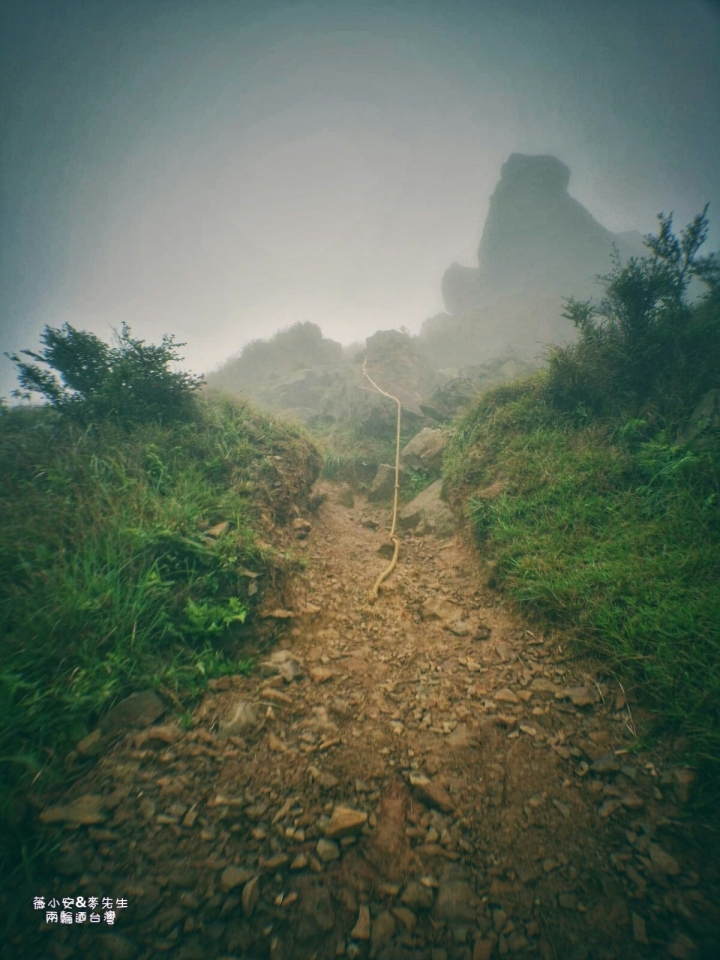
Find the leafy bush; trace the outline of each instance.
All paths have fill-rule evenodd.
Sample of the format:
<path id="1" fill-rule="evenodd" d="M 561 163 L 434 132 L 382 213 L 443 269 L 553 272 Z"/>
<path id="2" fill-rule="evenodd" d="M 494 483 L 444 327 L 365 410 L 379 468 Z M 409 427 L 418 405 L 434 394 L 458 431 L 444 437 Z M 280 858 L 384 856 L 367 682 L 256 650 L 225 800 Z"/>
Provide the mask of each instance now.
<path id="1" fill-rule="evenodd" d="M 568 298 L 564 314 L 580 332 L 577 342 L 551 350 L 547 392 L 557 407 L 589 416 L 622 414 L 628 418 L 647 413 L 663 422 L 684 417 L 707 391 L 720 385 L 720 266 L 715 255 L 699 256 L 699 251 L 708 236 L 707 206 L 677 238 L 672 231 L 672 215 L 659 214 L 659 235 L 644 237 L 651 254 L 642 258 L 632 258 L 622 267 L 616 255 L 611 273 L 605 277 L 605 294 L 598 305 Z M 704 295 L 692 303 L 688 294 L 691 282 L 705 287 Z"/>
<path id="2" fill-rule="evenodd" d="M 33 393 L 41 394 L 51 406 L 63 414 L 84 422 L 107 420 L 128 424 L 156 421 L 167 422 L 186 419 L 192 414 L 194 393 L 202 383 L 203 377 L 170 370 L 168 364 L 181 360 L 176 351 L 185 344 L 176 343 L 173 336 L 164 335 L 160 345 L 149 345 L 134 337 L 126 324 L 115 334 L 114 345 L 108 345 L 93 334 L 65 324 L 62 328 L 46 327 L 40 338 L 44 348 L 40 353 L 24 349 L 21 354 L 35 360 L 32 365 L 16 354 L 7 356 L 17 365 L 20 389 L 14 395 L 30 399 Z"/>

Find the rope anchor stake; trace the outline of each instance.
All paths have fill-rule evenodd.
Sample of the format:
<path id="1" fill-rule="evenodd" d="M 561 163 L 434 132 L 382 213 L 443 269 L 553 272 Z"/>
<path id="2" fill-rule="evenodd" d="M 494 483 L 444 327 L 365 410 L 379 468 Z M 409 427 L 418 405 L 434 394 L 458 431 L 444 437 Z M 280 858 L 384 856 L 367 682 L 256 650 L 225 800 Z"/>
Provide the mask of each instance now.
<path id="1" fill-rule="evenodd" d="M 395 402 L 397 406 L 396 448 L 394 498 L 391 530 L 389 539 L 394 545 L 394 553 L 391 561 L 387 568 L 380 574 L 368 596 L 368 601 L 373 604 L 379 597 L 380 585 L 391 575 L 397 564 L 400 547 L 400 539 L 396 532 L 397 522 L 399 490 L 401 435 L 401 415 L 402 409 L 401 400 L 381 389 L 369 375 L 367 371 L 367 357 L 363 363 L 363 374 L 371 384 L 379 393 Z"/>

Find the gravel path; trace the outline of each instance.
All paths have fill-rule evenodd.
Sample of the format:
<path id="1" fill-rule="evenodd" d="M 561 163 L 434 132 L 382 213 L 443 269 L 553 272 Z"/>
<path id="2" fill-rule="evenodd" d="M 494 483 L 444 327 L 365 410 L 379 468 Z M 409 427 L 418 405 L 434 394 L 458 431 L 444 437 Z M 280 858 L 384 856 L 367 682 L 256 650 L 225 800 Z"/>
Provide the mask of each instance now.
<path id="1" fill-rule="evenodd" d="M 286 631 L 254 675 L 220 678 L 194 713 L 194 726 L 186 731 L 152 694 L 134 700 L 81 749 L 90 756 L 69 789 L 39 814 L 59 844 L 56 877 L 41 890 L 45 906 L 34 910 L 31 896 L 20 912 L 22 930 L 5 943 L 3 957 L 211 960 L 218 958 L 433 960 L 479 960 L 499 956 L 570 960 L 654 957 L 694 960 L 720 956 L 718 877 L 705 868 L 682 814 L 691 772 L 673 764 L 667 748 L 638 752 L 634 727 L 640 718 L 618 685 L 596 675 L 591 664 L 567 656 L 561 637 L 538 635 L 505 609 L 496 594 L 480 585 L 482 563 L 464 539 L 404 538 L 399 566 L 375 605 L 364 598 L 385 562 L 377 552 L 387 537 L 388 511 L 356 497 L 353 508 L 338 504 L 338 489 L 330 485 L 330 498 L 308 524 L 295 522 L 295 549 L 308 557 L 304 578 L 266 610 Z M 58 919 L 66 897 L 72 923 L 45 919 L 54 897 Z M 98 899 L 93 922 L 88 897 Z"/>

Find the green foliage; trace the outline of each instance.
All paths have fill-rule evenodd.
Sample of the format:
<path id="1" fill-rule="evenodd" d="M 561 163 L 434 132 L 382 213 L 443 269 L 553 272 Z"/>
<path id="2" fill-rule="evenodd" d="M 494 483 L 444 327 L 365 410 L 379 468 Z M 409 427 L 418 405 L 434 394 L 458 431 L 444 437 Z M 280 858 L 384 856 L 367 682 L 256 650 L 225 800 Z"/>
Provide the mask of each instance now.
<path id="1" fill-rule="evenodd" d="M 658 430 L 649 418 L 606 421 L 559 413 L 547 397 L 547 377 L 543 376 L 486 394 L 456 426 L 444 467 L 450 488 L 465 501 L 476 537 L 497 562 L 497 582 L 528 616 L 572 632 L 579 647 L 606 658 L 610 667 L 631 682 L 657 712 L 658 722 L 686 737 L 690 759 L 699 765 L 708 796 L 720 786 L 720 452 L 716 449 L 698 451 L 673 442 L 671 429 Z M 476 498 L 473 494 L 501 477 L 506 479 L 503 494 L 495 499 Z"/>
<path id="2" fill-rule="evenodd" d="M 720 382 L 720 268 L 715 258 L 697 255 L 707 233 L 706 208 L 677 239 L 672 232 L 672 218 L 661 215 L 659 235 L 645 238 L 651 256 L 613 267 L 600 306 L 568 300 L 567 314 L 579 330 L 578 342 L 552 351 L 548 373 L 486 393 L 457 424 L 444 463 L 449 487 L 465 501 L 475 534 L 497 561 L 497 581 L 527 614 L 572 632 L 579 646 L 606 657 L 611 668 L 631 680 L 657 713 L 658 722 L 685 736 L 690 759 L 700 766 L 707 797 L 720 787 L 720 449 L 712 433 L 699 444 L 686 429 L 689 412 L 704 406 Z M 502 495 L 492 500 L 473 495 L 499 478 L 505 481 Z M 691 302 L 687 291 L 692 280 L 705 284 L 705 294 Z"/>
<path id="3" fill-rule="evenodd" d="M 37 363 L 29 363 L 16 354 L 7 356 L 17 365 L 20 388 L 14 395 L 30 399 L 33 393 L 39 393 L 54 408 L 64 415 L 85 423 L 110 420 L 127 425 L 154 421 L 167 422 L 186 419 L 192 414 L 194 394 L 204 378 L 169 369 L 169 364 L 181 360 L 177 349 L 185 344 L 176 343 L 173 336 L 164 336 L 160 345 L 149 345 L 131 335 L 130 329 L 125 323 L 110 346 L 91 333 L 77 330 L 66 323 L 62 328 L 46 327 L 40 338 L 44 349 L 38 353 L 27 349 L 20 353 Z"/>
<path id="4" fill-rule="evenodd" d="M 631 259 L 622 267 L 616 256 L 611 273 L 605 277 L 605 294 L 598 305 L 567 299 L 565 316 L 573 322 L 580 335 L 575 343 L 552 349 L 549 359 L 548 395 L 559 408 L 582 415 L 637 416 L 648 412 L 664 421 L 685 415 L 706 391 L 720 384 L 720 266 L 715 255 L 699 256 L 699 251 L 708 234 L 707 206 L 677 238 L 672 231 L 672 216 L 659 215 L 659 234 L 644 237 L 649 256 Z M 691 302 L 688 290 L 692 282 L 706 290 L 699 301 Z"/>
<path id="5" fill-rule="evenodd" d="M 162 686 L 174 692 L 188 707 L 202 692 L 209 677 L 249 669 L 243 649 L 256 597 L 249 596 L 247 569 L 261 574 L 260 587 L 288 570 L 288 559 L 256 541 L 260 525 L 289 516 L 292 503 L 300 502 L 319 471 L 319 456 L 303 430 L 228 402 L 198 403 L 193 422 L 145 423 L 129 429 L 107 421 L 89 430 L 45 407 L 12 409 L 0 415 L 0 633 L 0 828 L 17 835 L 22 792 L 40 771 L 45 782 L 55 765 L 115 702 L 137 689 Z M 230 525 L 220 537 L 211 537 L 207 531 L 224 520 Z M 19 848 L 9 844 L 7 858 Z"/>
<path id="6" fill-rule="evenodd" d="M 308 425 L 324 453 L 322 476 L 328 479 L 345 481 L 362 490 L 371 483 L 381 463 L 394 464 L 396 452 L 396 428 L 394 424 L 379 437 L 375 426 L 353 422 L 325 421 L 317 418 Z M 401 445 L 405 445 L 421 428 L 402 423 Z"/>
<path id="7" fill-rule="evenodd" d="M 403 492 L 403 500 L 411 501 L 430 485 L 433 481 L 433 477 L 425 471 L 409 468 L 405 470 L 406 477 Z"/>

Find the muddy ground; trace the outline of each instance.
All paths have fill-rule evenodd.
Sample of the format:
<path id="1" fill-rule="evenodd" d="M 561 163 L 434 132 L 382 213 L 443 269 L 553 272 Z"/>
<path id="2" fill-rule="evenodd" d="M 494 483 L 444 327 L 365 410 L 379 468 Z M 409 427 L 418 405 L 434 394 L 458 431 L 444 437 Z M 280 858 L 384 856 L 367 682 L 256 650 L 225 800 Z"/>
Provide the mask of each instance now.
<path id="1" fill-rule="evenodd" d="M 405 536 L 400 561 L 378 603 L 368 604 L 367 592 L 386 562 L 378 552 L 387 541 L 389 511 L 356 497 L 354 507 L 340 505 L 336 486 L 316 515 L 287 534 L 308 565 L 291 593 L 268 601 L 268 621 L 283 625 L 282 638 L 251 676 L 221 677 L 184 727 L 177 711 L 148 692 L 107 717 L 102 731 L 81 746 L 72 783 L 60 794 L 35 800 L 46 832 L 60 841 L 55 875 L 39 890 L 26 891 L 3 958 L 162 960 L 376 958 L 383 960 L 481 960 L 499 956 L 570 960 L 656 957 L 695 960 L 720 956 L 720 884 L 685 806 L 693 774 L 673 758 L 671 743 L 639 750 L 637 736 L 646 718 L 615 681 L 569 653 L 561 636 L 543 635 L 520 621 L 483 582 L 482 560 L 462 534 L 447 540 Z"/>

